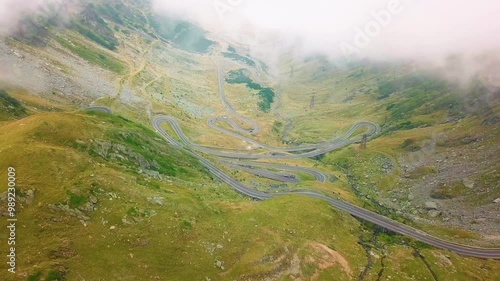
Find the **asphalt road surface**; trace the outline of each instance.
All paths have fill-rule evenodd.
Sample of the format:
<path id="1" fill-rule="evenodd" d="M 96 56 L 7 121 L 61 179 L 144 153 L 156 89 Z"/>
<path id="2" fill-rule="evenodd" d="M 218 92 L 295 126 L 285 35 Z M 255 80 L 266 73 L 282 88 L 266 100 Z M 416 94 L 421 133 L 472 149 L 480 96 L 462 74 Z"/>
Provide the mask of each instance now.
<path id="1" fill-rule="evenodd" d="M 168 120 L 172 120 L 171 117 L 160 116 L 153 119 L 153 126 L 160 135 L 173 146 L 196 158 L 213 174 L 221 180 L 234 188 L 237 192 L 257 200 L 264 200 L 274 198 L 279 196 L 296 195 L 301 195 L 313 198 L 324 200 L 334 207 L 347 212 L 352 215 L 380 226 L 392 231 L 415 239 L 436 247 L 452 251 L 462 255 L 477 257 L 481 258 L 500 259 L 500 249 L 477 248 L 461 245 L 434 237 L 423 232 L 370 211 L 341 200 L 337 200 L 314 191 L 298 191 L 275 193 L 267 193 L 254 190 L 237 181 L 203 157 L 190 150 L 196 150 L 196 147 L 190 145 L 190 143 L 184 144 L 179 143 L 171 136 L 162 129 L 161 124 L 166 121 L 172 125 Z M 277 163 L 275 167 L 270 163 L 259 163 L 270 167 L 281 168 Z M 256 166 L 260 164 L 251 163 Z"/>
<path id="2" fill-rule="evenodd" d="M 106 107 L 102 106 L 91 106 L 89 107 L 88 107 L 84 110 L 91 111 L 99 111 L 104 113 L 111 114 L 113 113 L 112 110 Z"/>
<path id="3" fill-rule="evenodd" d="M 250 138 L 239 134 L 257 134 L 260 130 L 260 126 L 249 119 L 238 114 L 226 99 L 223 89 L 223 71 L 219 63 L 218 70 L 219 94 L 222 102 L 232 117 L 247 125 L 249 129 L 241 128 L 238 123 L 228 117 L 215 117 L 206 122 L 210 127 L 220 132 L 239 139 L 255 146 L 255 149 L 244 151 L 207 147 L 194 144 L 188 139 L 175 119 L 169 116 L 158 116 L 153 119 L 152 124 L 156 131 L 171 145 L 194 157 L 215 176 L 232 187 L 238 192 L 256 200 L 265 200 L 282 196 L 299 195 L 326 201 L 335 208 L 345 211 L 354 216 L 370 222 L 389 230 L 415 239 L 436 247 L 452 251 L 461 255 L 491 259 L 500 259 L 500 249 L 471 247 L 443 240 L 432 236 L 422 231 L 395 221 L 378 214 L 354 205 L 345 201 L 334 199 L 318 192 L 306 190 L 274 193 L 261 192 L 248 187 L 234 179 L 204 157 L 197 153 L 202 153 L 213 156 L 217 159 L 222 158 L 226 160 L 216 160 L 231 168 L 243 170 L 259 176 L 287 182 L 295 182 L 297 177 L 293 178 L 289 175 L 280 174 L 270 170 L 277 170 L 304 173 L 314 176 L 317 181 L 326 182 L 327 176 L 320 172 L 311 169 L 280 164 L 257 162 L 248 160 L 267 159 L 298 159 L 314 157 L 333 150 L 347 146 L 359 141 L 354 135 L 358 129 L 366 128 L 365 134 L 371 137 L 377 134 L 380 130 L 379 126 L 370 122 L 359 122 L 355 124 L 341 137 L 322 143 L 291 147 L 273 147 L 258 142 Z M 180 141 L 167 133 L 162 127 L 164 123 L 169 124 Z M 217 122 L 226 122 L 234 131 L 222 128 L 216 125 Z M 109 109 L 98 107 L 92 107 L 91 110 L 99 110 L 110 113 Z M 266 171 L 255 167 L 271 169 Z"/>

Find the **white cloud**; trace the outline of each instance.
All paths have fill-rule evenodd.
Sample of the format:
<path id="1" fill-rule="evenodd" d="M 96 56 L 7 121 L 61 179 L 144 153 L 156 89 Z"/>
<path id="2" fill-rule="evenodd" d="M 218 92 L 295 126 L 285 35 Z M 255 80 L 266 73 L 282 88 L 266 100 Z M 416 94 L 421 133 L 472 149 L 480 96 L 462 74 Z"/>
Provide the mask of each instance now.
<path id="1" fill-rule="evenodd" d="M 42 6 L 47 0 L 31 0 L 27 1 L 5 0 L 0 1 L 0 33 L 4 34 L 11 30 L 12 28 L 16 26 L 18 22 L 24 15 L 29 14 L 34 12 Z"/>
<path id="2" fill-rule="evenodd" d="M 260 38 L 268 38 L 270 30 L 291 41 L 300 38 L 303 47 L 307 52 L 319 51 L 336 57 L 343 54 L 340 47 L 342 43 L 353 44 L 356 34 L 356 28 L 364 29 L 374 18 L 372 13 L 387 9 L 392 1 L 400 2 L 402 12 L 392 15 L 390 23 L 374 36 L 369 38 L 369 44 L 361 49 L 363 55 L 376 58 L 407 58 L 424 57 L 428 58 L 443 57 L 450 53 L 478 53 L 488 49 L 500 47 L 500 21 L 497 17 L 500 13 L 500 2 L 493 0 L 464 1 L 446 0 L 437 1 L 425 0 L 414 1 L 408 0 L 315 0 L 302 1 L 284 0 L 186 0 L 182 1 L 172 0 L 152 0 L 159 11 L 165 11 L 184 16 L 210 30 L 219 33 L 246 34 L 256 41 Z M 218 13 L 214 6 L 220 7 Z"/>

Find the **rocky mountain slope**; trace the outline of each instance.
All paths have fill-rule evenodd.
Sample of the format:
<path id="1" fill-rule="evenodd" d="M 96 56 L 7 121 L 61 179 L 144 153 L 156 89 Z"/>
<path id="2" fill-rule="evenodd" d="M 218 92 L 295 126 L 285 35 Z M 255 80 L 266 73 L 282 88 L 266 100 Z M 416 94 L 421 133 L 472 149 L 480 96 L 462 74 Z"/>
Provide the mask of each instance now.
<path id="1" fill-rule="evenodd" d="M 282 183 L 222 167 L 235 178 L 259 190 L 274 191 L 306 188 L 322 191 L 430 233 L 440 238 L 469 245 L 500 248 L 499 111 L 499 90 L 476 76 L 466 86 L 451 82 L 434 71 L 407 63 L 391 64 L 363 61 L 341 66 L 322 57 L 294 58 L 286 49 L 273 65 L 264 63 L 244 45 L 222 39 L 189 22 L 154 13 L 149 1 L 115 0 L 82 0 L 24 19 L 14 32 L 0 41 L 0 172 L 16 166 L 18 185 L 18 273 L 8 275 L 5 262 L 0 268 L 1 280 L 498 280 L 499 261 L 465 257 L 420 243 L 359 220 L 320 201 L 298 196 L 289 196 L 259 202 L 247 199 L 219 181 L 194 158 L 171 147 L 151 127 L 151 118 L 159 113 L 173 115 L 193 142 L 226 149 L 252 149 L 251 145 L 218 133 L 206 125 L 210 117 L 228 114 L 218 95 L 217 62 L 224 64 L 226 97 L 238 113 L 257 122 L 262 128 L 254 139 L 271 145 L 280 146 L 322 142 L 343 134 L 357 121 L 366 120 L 380 124 L 382 132 L 365 145 L 356 144 L 310 159 L 280 161 L 290 165 L 314 167 L 328 175 L 327 183 L 319 183 L 309 176 L 300 174 L 301 183 Z M 107 106 L 114 114 L 85 111 L 88 106 Z M 2 193 L 0 213 L 5 219 L 6 193 Z M 0 228 L 5 228 L 7 220 L 1 219 Z"/>

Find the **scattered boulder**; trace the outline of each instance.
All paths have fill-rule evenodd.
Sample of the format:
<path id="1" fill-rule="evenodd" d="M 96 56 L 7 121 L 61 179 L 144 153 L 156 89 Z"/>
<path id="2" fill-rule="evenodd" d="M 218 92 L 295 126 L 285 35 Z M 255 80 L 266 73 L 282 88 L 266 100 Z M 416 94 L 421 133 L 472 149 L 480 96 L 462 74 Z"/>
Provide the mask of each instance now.
<path id="1" fill-rule="evenodd" d="M 431 210 L 428 212 L 428 216 L 432 218 L 435 218 L 441 215 L 441 211 L 435 210 Z"/>
<path id="2" fill-rule="evenodd" d="M 145 174 L 150 177 L 156 179 L 161 180 L 161 178 L 162 178 L 160 173 L 156 171 L 150 170 L 145 170 L 144 173 Z"/>
<path id="3" fill-rule="evenodd" d="M 474 184 L 473 180 L 472 180 L 468 178 L 464 178 L 462 181 L 463 185 L 470 189 L 474 188 Z"/>
<path id="4" fill-rule="evenodd" d="M 150 171 L 151 177 L 159 178 L 161 173 L 157 172 L 161 167 L 155 160 L 148 160 L 145 156 L 130 149 L 124 145 L 120 144 L 112 143 L 106 141 L 96 140 L 92 140 L 92 151 L 100 156 L 105 159 L 121 161 L 125 161 L 127 160 L 133 163 L 142 170 Z"/>
<path id="5" fill-rule="evenodd" d="M 465 145 L 475 142 L 479 141 L 479 137 L 471 137 L 467 136 L 469 137 L 465 137 L 460 140 L 461 143 Z"/>
<path id="6" fill-rule="evenodd" d="M 224 262 L 219 260 L 217 260 L 215 264 L 215 266 L 221 269 L 222 270 L 224 270 L 225 269 L 224 264 Z"/>
<path id="7" fill-rule="evenodd" d="M 493 201 L 495 204 L 500 204 L 500 198 L 498 198 Z"/>
<path id="8" fill-rule="evenodd" d="M 25 194 L 26 203 L 29 204 L 31 204 L 33 201 L 35 196 L 34 194 L 34 190 L 28 190 Z"/>
<path id="9" fill-rule="evenodd" d="M 87 216 L 78 209 L 72 209 L 67 205 L 60 205 L 62 204 L 54 205 L 50 204 L 49 203 L 48 208 L 55 211 L 61 211 L 65 213 L 70 216 L 76 217 L 81 220 L 84 221 L 89 221 L 90 219 L 91 218 Z"/>
<path id="10" fill-rule="evenodd" d="M 33 201 L 35 196 L 34 192 L 35 191 L 30 189 L 30 190 L 25 191 L 21 192 L 21 194 L 17 199 L 20 203 L 24 203 L 28 205 L 31 205 Z"/>
<path id="11" fill-rule="evenodd" d="M 99 155 L 104 158 L 107 158 L 108 156 L 109 150 L 111 149 L 112 145 L 111 143 L 103 141 L 95 140 L 97 141 L 93 141 L 93 151 Z"/>
<path id="12" fill-rule="evenodd" d="M 148 201 L 153 204 L 160 205 L 158 206 L 163 206 L 164 204 L 164 202 L 165 198 L 160 196 L 154 196 L 149 198 L 148 197 Z"/>
<path id="13" fill-rule="evenodd" d="M 426 203 L 425 201 L 425 209 L 430 210 L 437 210 L 438 208 L 438 206 L 436 202 L 431 201 L 427 201 Z"/>
<path id="14" fill-rule="evenodd" d="M 90 197 L 89 201 L 82 206 L 78 208 L 80 210 L 84 212 L 90 213 L 96 210 L 96 206 L 98 201 L 97 198 L 92 196 L 93 197 Z"/>

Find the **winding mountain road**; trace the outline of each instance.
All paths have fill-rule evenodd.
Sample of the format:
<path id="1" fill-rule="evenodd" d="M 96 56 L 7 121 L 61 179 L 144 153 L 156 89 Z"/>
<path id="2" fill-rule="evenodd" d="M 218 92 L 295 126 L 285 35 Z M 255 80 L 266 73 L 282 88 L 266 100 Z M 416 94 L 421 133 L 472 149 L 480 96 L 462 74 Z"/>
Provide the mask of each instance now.
<path id="1" fill-rule="evenodd" d="M 334 207 L 347 212 L 352 215 L 380 226 L 392 231 L 415 239 L 436 247 L 452 251 L 462 255 L 491 259 L 500 259 L 500 249 L 477 248 L 458 244 L 440 239 L 427 234 L 421 231 L 398 222 L 394 221 L 383 216 L 341 200 L 337 200 L 317 192 L 311 191 L 297 191 L 274 193 L 268 193 L 257 191 L 246 186 L 242 183 L 234 179 L 209 161 L 191 150 L 196 150 L 195 146 L 190 145 L 190 143 L 182 144 L 176 141 L 174 137 L 170 136 L 161 126 L 162 122 L 167 122 L 171 125 L 178 124 L 169 122 L 173 118 L 165 116 L 158 116 L 153 121 L 153 126 L 160 135 L 173 146 L 198 159 L 202 165 L 206 167 L 210 172 L 224 182 L 231 186 L 238 192 L 244 195 L 257 200 L 264 200 L 287 195 L 301 195 L 323 200 L 327 202 Z M 278 164 L 262 163 L 256 164 L 252 162 L 252 165 L 265 165 L 269 167 L 282 168 Z M 176 127 L 172 127 L 177 133 Z"/>
<path id="2" fill-rule="evenodd" d="M 231 115 L 242 123 L 246 124 L 250 129 L 241 128 L 235 121 L 227 117 L 214 117 L 207 122 L 208 126 L 220 132 L 254 145 L 256 149 L 244 151 L 227 150 L 197 145 L 191 142 L 183 132 L 177 121 L 173 117 L 161 115 L 154 118 L 152 124 L 156 131 L 172 146 L 194 157 L 215 176 L 232 187 L 238 192 L 255 200 L 265 200 L 282 196 L 299 195 L 326 201 L 335 208 L 345 211 L 354 216 L 370 222 L 389 230 L 415 239 L 436 247 L 452 251 L 461 255 L 490 259 L 500 259 L 500 249 L 492 248 L 480 248 L 457 244 L 434 237 L 419 230 L 390 219 L 378 214 L 341 200 L 334 199 L 318 192 L 308 190 L 272 193 L 260 192 L 248 187 L 230 176 L 204 157 L 198 153 L 229 159 L 220 162 L 230 167 L 244 170 L 250 172 L 254 171 L 256 175 L 287 181 L 270 171 L 256 170 L 254 167 L 293 171 L 313 175 L 317 181 L 326 182 L 327 176 L 320 172 L 310 169 L 279 164 L 248 161 L 242 161 L 242 159 L 252 160 L 263 159 L 299 159 L 312 157 L 353 144 L 357 141 L 353 136 L 361 127 L 366 129 L 365 134 L 371 137 L 378 133 L 381 129 L 376 124 L 369 122 L 359 122 L 355 124 L 341 137 L 322 143 L 291 147 L 274 147 L 263 144 L 237 133 L 254 134 L 260 132 L 260 127 L 251 120 L 240 115 L 234 110 L 225 97 L 223 90 L 223 72 L 218 64 L 218 71 L 219 92 L 222 101 Z M 165 131 L 162 127 L 164 123 L 168 124 L 178 137 L 179 141 Z M 236 132 L 216 126 L 216 122 L 227 122 Z M 289 176 L 288 181 L 294 181 Z"/>

